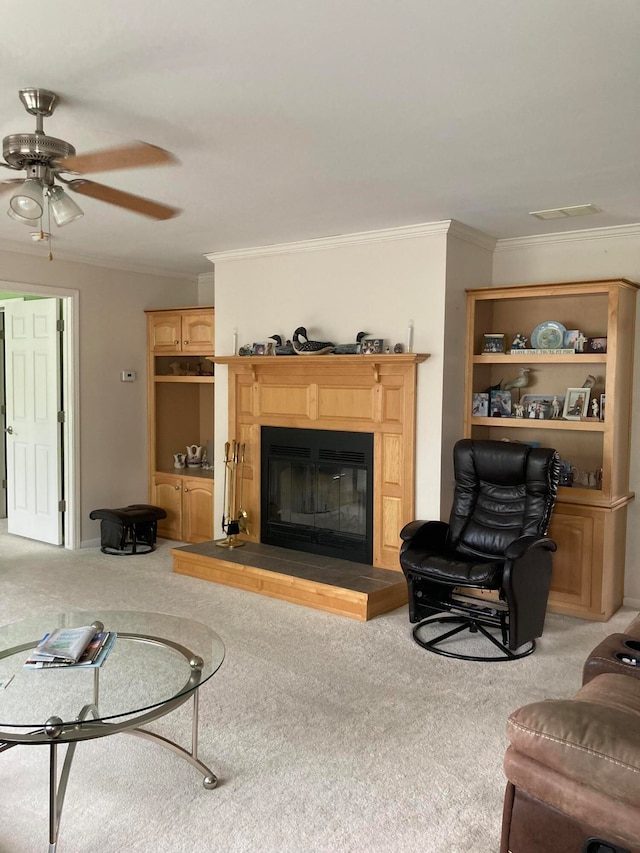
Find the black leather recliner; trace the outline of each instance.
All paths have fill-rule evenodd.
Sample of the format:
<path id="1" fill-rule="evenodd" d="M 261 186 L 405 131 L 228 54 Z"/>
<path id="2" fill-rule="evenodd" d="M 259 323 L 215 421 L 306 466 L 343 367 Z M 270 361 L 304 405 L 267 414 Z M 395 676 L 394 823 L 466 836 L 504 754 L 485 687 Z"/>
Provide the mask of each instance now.
<path id="1" fill-rule="evenodd" d="M 449 523 L 437 521 L 412 521 L 401 530 L 400 563 L 407 580 L 410 622 L 417 623 L 412 633 L 417 643 L 430 651 L 446 656 L 485 661 L 517 659 L 534 652 L 536 638 L 542 635 L 552 568 L 552 553 L 557 547 L 546 535 L 556 498 L 560 469 L 558 452 L 552 449 L 532 447 L 526 444 L 487 440 L 462 439 L 454 446 L 455 493 Z M 448 649 L 439 645 L 468 629 L 471 633 L 481 632 L 499 651 L 491 655 L 473 655 L 454 650 L 455 643 L 449 643 Z M 425 638 L 426 627 L 434 622 L 447 625 L 448 630 L 431 639 Z M 491 632 L 498 628 L 500 639 Z"/>

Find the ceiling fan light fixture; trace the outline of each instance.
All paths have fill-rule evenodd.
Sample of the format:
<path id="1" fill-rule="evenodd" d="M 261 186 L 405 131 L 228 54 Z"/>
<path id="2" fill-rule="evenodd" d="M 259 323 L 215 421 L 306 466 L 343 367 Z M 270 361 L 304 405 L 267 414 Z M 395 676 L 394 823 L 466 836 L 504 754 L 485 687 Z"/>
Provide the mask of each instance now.
<path id="1" fill-rule="evenodd" d="M 8 216 L 9 216 L 15 221 L 33 228 L 37 226 L 39 220 L 29 219 L 24 217 L 18 214 L 10 207 L 7 211 Z"/>
<path id="2" fill-rule="evenodd" d="M 73 199 L 72 200 L 60 186 L 52 186 L 47 191 L 51 213 L 57 226 L 61 227 L 85 215 L 82 210 Z"/>
<path id="3" fill-rule="evenodd" d="M 31 224 L 42 217 L 43 209 L 43 188 L 41 182 L 31 178 L 26 180 L 15 192 L 10 200 L 10 209 L 16 214 L 23 219 L 31 220 Z"/>

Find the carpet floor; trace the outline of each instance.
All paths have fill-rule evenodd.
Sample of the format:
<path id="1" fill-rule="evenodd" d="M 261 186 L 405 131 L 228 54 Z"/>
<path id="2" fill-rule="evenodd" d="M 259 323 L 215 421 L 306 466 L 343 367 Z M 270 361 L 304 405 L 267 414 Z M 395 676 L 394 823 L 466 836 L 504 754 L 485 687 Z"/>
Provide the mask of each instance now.
<path id="1" fill-rule="evenodd" d="M 146 610 L 191 617 L 214 628 L 226 644 L 226 658 L 220 670 L 201 690 L 199 756 L 221 779 L 215 791 L 204 790 L 199 775 L 188 763 L 146 741 L 122 734 L 78 745 L 62 815 L 57 853 L 121 852 L 157 853 L 345 851 L 351 853 L 490 853 L 498 850 L 505 779 L 502 771 L 507 716 L 516 707 L 538 699 L 570 696 L 580 687 L 582 665 L 589 651 L 610 633 L 622 631 L 635 612 L 624 608 L 605 624 L 549 614 L 536 654 L 516 662 L 487 664 L 456 661 L 427 653 L 413 642 L 405 607 L 365 623 L 171 573 L 170 542 L 161 540 L 155 553 L 134 558 L 109 557 L 95 549 L 72 552 L 6 534 L 0 537 L 0 624 L 66 610 L 115 609 Z M 45 748 L 19 746 L 0 756 L 0 853 L 31 853 L 48 847 L 48 752 Z M 190 703 L 152 726 L 154 730 L 190 747 Z"/>

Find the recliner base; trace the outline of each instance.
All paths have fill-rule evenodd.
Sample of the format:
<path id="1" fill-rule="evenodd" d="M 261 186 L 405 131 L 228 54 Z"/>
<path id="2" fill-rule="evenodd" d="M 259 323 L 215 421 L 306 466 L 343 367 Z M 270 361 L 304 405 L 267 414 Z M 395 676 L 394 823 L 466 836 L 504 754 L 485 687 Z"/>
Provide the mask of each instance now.
<path id="1" fill-rule="evenodd" d="M 422 620 L 413 628 L 413 637 L 415 642 L 426 650 L 442 656 L 465 660 L 483 662 L 500 662 L 510 660 L 517 660 L 532 654 L 536 647 L 536 640 L 531 640 L 516 650 L 509 649 L 505 642 L 499 640 L 487 629 L 487 627 L 501 627 L 496 623 L 463 615 L 451 615 L 430 617 Z M 491 656 L 471 655 L 452 651 L 442 648 L 437 645 L 465 630 L 474 633 L 480 632 L 502 653 Z M 425 640 L 417 634 L 426 624 L 453 624 L 458 626 L 439 635 L 431 640 Z"/>

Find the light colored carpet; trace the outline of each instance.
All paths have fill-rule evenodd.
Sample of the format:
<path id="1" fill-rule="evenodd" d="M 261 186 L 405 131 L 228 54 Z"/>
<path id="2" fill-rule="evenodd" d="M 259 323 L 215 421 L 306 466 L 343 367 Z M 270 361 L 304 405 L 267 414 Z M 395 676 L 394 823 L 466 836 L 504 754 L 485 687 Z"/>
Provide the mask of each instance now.
<path id="1" fill-rule="evenodd" d="M 184 761 L 148 742 L 124 734 L 78 745 L 62 817 L 58 853 L 143 851 L 147 853 L 203 853 L 207 851 L 327 851 L 453 853 L 487 853 L 498 850 L 505 779 L 502 772 L 507 714 L 522 704 L 545 697 L 570 696 L 579 688 L 584 657 L 602 638 L 625 627 L 635 613 L 625 608 L 604 625 L 549 614 L 537 653 L 516 663 L 486 664 L 449 660 L 425 652 L 412 642 L 406 609 L 363 623 L 171 573 L 170 548 L 177 543 L 162 541 L 154 554 L 132 558 L 108 557 L 97 550 L 70 552 L 4 534 L 0 538 L 0 623 L 68 609 L 140 609 L 190 616 L 215 628 L 227 646 L 226 663 L 201 691 L 200 756 L 222 779 L 214 792 L 203 789 L 200 775 Z M 30 853 L 47 848 L 48 753 L 45 747 L 18 747 L 0 756 L 0 852 Z M 189 705 L 155 724 L 156 730 L 190 747 Z"/>

